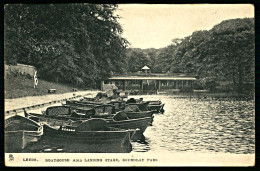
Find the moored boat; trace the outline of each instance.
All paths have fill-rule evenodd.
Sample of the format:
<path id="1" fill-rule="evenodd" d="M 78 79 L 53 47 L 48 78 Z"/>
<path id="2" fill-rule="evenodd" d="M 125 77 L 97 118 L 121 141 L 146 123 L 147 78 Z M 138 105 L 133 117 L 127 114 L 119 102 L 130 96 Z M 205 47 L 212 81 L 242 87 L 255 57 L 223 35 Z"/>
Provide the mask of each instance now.
<path id="1" fill-rule="evenodd" d="M 83 110 L 90 107 L 94 108 L 96 112 L 95 116 L 92 117 L 108 117 L 112 115 L 112 114 L 116 114 L 116 112 L 125 111 L 127 114 L 129 119 L 141 118 L 146 117 L 152 117 L 153 111 L 149 111 L 147 108 L 148 103 L 136 104 L 129 104 L 125 105 L 123 102 L 117 101 L 109 101 L 111 102 L 105 104 L 92 102 L 79 101 L 75 100 L 71 100 L 66 102 L 65 106 L 68 106 L 76 110 L 76 111 Z M 85 112 L 81 112 L 79 113 L 83 113 Z"/>
<path id="2" fill-rule="evenodd" d="M 119 116 L 125 112 L 119 112 L 121 113 L 117 113 L 111 120 L 107 120 L 108 122 L 108 126 L 111 127 L 119 128 L 124 129 L 134 129 L 138 128 L 140 130 L 136 131 L 136 132 L 132 138 L 132 140 L 137 140 L 142 139 L 144 135 L 143 134 L 148 126 L 150 125 L 151 121 L 151 117 L 138 118 L 134 119 L 122 119 L 121 121 L 121 118 L 117 119 L 118 117 Z M 124 116 L 127 117 L 127 116 L 128 115 Z"/>
<path id="3" fill-rule="evenodd" d="M 82 99 L 80 100 L 68 100 L 66 101 L 66 105 L 99 105 L 104 103 L 97 101 L 91 101 Z"/>
<path id="4" fill-rule="evenodd" d="M 116 112 L 124 110 L 125 106 L 125 101 L 115 100 L 100 99 L 98 100 L 90 101 L 86 99 L 81 99 L 80 101 L 76 100 L 69 101 L 65 104 L 70 104 L 72 103 L 85 105 L 83 104 L 93 104 L 91 105 L 100 104 L 110 104 L 115 106 L 115 110 Z"/>
<path id="5" fill-rule="evenodd" d="M 121 111 L 125 109 L 126 105 L 124 101 L 117 100 L 113 100 L 107 103 L 115 106 L 115 111 L 117 112 Z"/>
<path id="6" fill-rule="evenodd" d="M 78 104 L 73 108 L 76 109 L 84 109 L 84 107 L 91 106 L 93 107 L 95 111 L 95 115 L 92 116 L 92 118 L 102 117 L 103 118 L 110 122 L 117 121 L 129 121 L 125 123 L 127 124 L 131 123 L 133 127 L 126 127 L 123 129 L 127 128 L 128 129 L 139 128 L 143 133 L 146 128 L 144 130 L 140 125 L 140 123 L 145 122 L 144 120 L 139 120 L 141 121 L 137 120 L 141 118 L 147 118 L 145 119 L 149 120 L 149 124 L 151 124 L 153 120 L 152 114 L 154 113 L 151 111 L 140 111 L 140 110 L 137 105 L 130 105 L 130 104 L 126 107 L 124 111 L 119 112 L 116 114 L 114 105 L 106 104 L 82 104 L 75 101 L 68 106 L 73 106 L 72 104 Z M 122 117 L 119 119 L 115 119 L 120 117 L 117 117 L 123 113 L 124 112 L 125 112 L 127 116 L 128 117 Z M 133 125 L 137 125 L 141 127 L 136 127 Z M 128 122 L 132 120 L 132 119 L 136 119 L 131 122 Z M 151 119 L 146 119 L 149 118 Z"/>
<path id="7" fill-rule="evenodd" d="M 37 122 L 44 121 L 50 119 L 67 121 L 68 120 L 79 120 L 86 119 L 84 120 L 91 118 L 92 115 L 94 115 L 94 110 L 91 108 L 78 109 L 78 112 L 77 112 L 70 107 L 66 106 L 51 106 L 53 107 L 48 107 L 42 114 L 32 113 L 28 113 L 25 111 L 24 110 L 25 117 L 28 117 L 33 120 Z"/>
<path id="8" fill-rule="evenodd" d="M 153 113 L 152 111 L 142 111 L 138 112 L 126 112 L 127 115 L 129 119 L 135 119 L 139 118 L 150 117 L 151 119 L 150 123 L 152 123 Z"/>
<path id="9" fill-rule="evenodd" d="M 91 106 L 95 109 L 95 116 L 92 117 L 100 117 L 105 118 L 111 125 L 111 122 L 116 122 L 121 121 L 121 125 L 125 121 L 126 127 L 121 126 L 123 125 L 119 126 L 124 129 L 130 129 L 139 128 L 141 133 L 143 133 L 148 125 L 147 125 L 146 120 L 148 120 L 148 123 L 150 126 L 153 121 L 153 112 L 151 111 L 140 111 L 137 105 L 130 105 L 126 107 L 124 111 L 117 112 L 114 116 L 113 114 L 116 112 L 114 112 L 115 108 L 113 105 L 105 104 L 101 105 L 97 104 L 99 105 L 95 105 Z M 123 114 L 124 113 L 128 116 L 124 117 L 118 117 Z M 79 106 L 75 108 L 80 108 Z M 147 119 L 142 119 L 142 118 L 146 118 Z M 116 125 L 118 124 L 113 123 Z M 85 106 L 86 108 L 86 103 Z"/>
<path id="10" fill-rule="evenodd" d="M 103 119 L 99 119 L 95 118 L 95 119 L 86 120 L 81 123 L 74 124 L 61 126 L 56 126 L 44 125 L 44 130 L 45 130 L 44 134 L 42 138 L 45 142 L 55 143 L 56 145 L 60 145 L 65 144 L 65 151 L 98 153 L 127 153 L 132 150 L 132 146 L 130 140 L 132 135 L 135 133 L 135 129 L 130 130 L 126 130 L 115 128 L 108 127 L 107 122 Z"/>
<path id="11" fill-rule="evenodd" d="M 164 106 L 165 104 L 160 101 L 146 101 L 149 102 L 148 107 L 149 110 L 154 110 L 158 113 L 162 113 L 163 115 L 164 111 Z"/>
<path id="12" fill-rule="evenodd" d="M 119 115 L 115 115 L 113 118 L 113 119 L 108 120 L 108 126 L 113 127 L 124 129 L 134 129 L 139 128 L 141 133 L 143 133 L 146 129 L 150 123 L 151 121 L 151 117 L 138 118 L 134 119 L 129 119 L 119 120 L 121 119 L 117 120 L 116 117 Z"/>
<path id="13" fill-rule="evenodd" d="M 52 106 L 54 107 L 49 107 L 44 114 L 37 114 L 31 113 L 27 114 L 29 117 L 39 122 L 45 122 L 43 123 L 50 122 L 52 126 L 53 125 L 59 126 L 68 125 L 70 124 L 70 121 L 77 121 L 86 120 L 90 119 L 84 115 L 86 114 L 75 112 L 77 111 L 72 112 L 73 109 L 67 106 Z M 104 108 L 101 107 L 100 109 L 96 108 L 95 110 L 95 114 L 96 115 L 91 118 L 99 117 L 103 117 L 108 123 L 109 128 L 110 127 L 114 127 L 124 129 L 141 129 L 137 132 L 143 133 L 151 122 L 152 117 L 147 117 L 141 118 L 131 119 L 126 116 L 127 117 L 122 117 L 122 116 L 124 112 L 119 112 L 115 115 L 111 115 L 104 113 Z M 86 107 L 74 107 L 80 110 L 84 111 Z M 98 107 L 99 106 L 95 106 L 93 107 Z"/>
<path id="14" fill-rule="evenodd" d="M 93 110 L 92 113 L 88 112 L 89 116 L 91 116 L 91 118 L 95 118 L 112 117 L 112 115 L 116 113 L 115 108 L 115 106 L 110 104 L 91 104 L 75 102 L 67 102 L 64 106 L 70 107 L 71 108 L 77 112 L 83 113 L 87 113 L 84 111 L 89 111 L 91 109 Z"/>
<path id="15" fill-rule="evenodd" d="M 146 111 L 143 107 L 143 110 L 139 110 L 141 109 L 137 106 L 141 106 L 138 104 L 128 104 L 125 108 L 124 113 L 125 111 L 129 119 L 133 119 L 140 118 L 149 117 L 151 118 L 150 122 L 150 126 L 152 124 L 153 120 L 153 113 L 155 112 L 147 110 Z"/>
<path id="16" fill-rule="evenodd" d="M 17 115 L 15 115 L 5 120 L 5 152 L 12 152 L 12 153 L 16 152 L 20 152 L 29 145 L 39 140 L 43 134 L 43 127 L 36 122 L 30 119 Z"/>
<path id="17" fill-rule="evenodd" d="M 162 113 L 163 115 L 164 111 L 164 105 L 166 105 L 159 100 L 149 101 L 143 101 L 143 98 L 137 99 L 131 98 L 127 100 L 127 104 L 138 104 L 143 106 L 145 106 L 143 107 L 147 109 L 145 110 L 154 111 L 154 113 Z"/>

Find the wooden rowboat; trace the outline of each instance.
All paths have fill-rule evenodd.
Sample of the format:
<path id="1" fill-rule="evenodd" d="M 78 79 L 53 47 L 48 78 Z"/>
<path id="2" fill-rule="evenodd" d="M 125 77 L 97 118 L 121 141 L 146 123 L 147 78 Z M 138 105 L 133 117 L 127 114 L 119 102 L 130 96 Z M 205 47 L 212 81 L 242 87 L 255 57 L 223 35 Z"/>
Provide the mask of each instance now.
<path id="1" fill-rule="evenodd" d="M 164 109 L 163 109 L 165 104 L 160 101 L 146 101 L 149 102 L 148 107 L 149 110 L 154 110 L 158 113 L 162 113 L 163 114 L 164 113 Z"/>
<path id="2" fill-rule="evenodd" d="M 30 144 L 36 142 L 40 139 L 43 134 L 43 127 L 36 122 L 30 119 L 17 115 L 15 115 L 5 120 L 5 152 L 20 152 Z"/>
<path id="3" fill-rule="evenodd" d="M 115 107 L 115 111 L 118 112 L 124 110 L 126 105 L 124 101 L 115 100 L 117 101 L 115 101 L 113 100 L 108 103 L 109 104 L 116 106 Z"/>
<path id="4" fill-rule="evenodd" d="M 125 106 L 125 102 L 124 101 L 114 100 L 101 100 L 89 101 L 85 99 L 81 99 L 83 100 L 72 100 L 66 101 L 66 105 L 74 106 L 78 105 L 79 106 L 99 105 L 105 105 L 105 104 L 109 105 L 113 105 L 114 107 L 114 112 L 116 112 L 124 110 Z"/>
<path id="5" fill-rule="evenodd" d="M 144 138 L 144 136 L 143 134 L 148 126 L 150 125 L 151 121 L 151 117 L 149 117 L 133 119 L 119 120 L 117 121 L 114 119 L 119 113 L 118 114 L 114 116 L 112 120 L 108 121 L 108 126 L 111 127 L 119 128 L 124 129 L 139 129 L 134 135 L 131 139 L 135 141 L 135 140 L 139 140 Z"/>
<path id="6" fill-rule="evenodd" d="M 150 124 L 152 124 L 153 120 L 153 115 L 154 111 L 151 111 L 147 110 L 147 108 L 142 105 L 138 104 L 129 104 L 125 107 L 125 111 L 129 119 L 134 119 L 139 118 L 150 117 L 151 119 Z"/>
<path id="7" fill-rule="evenodd" d="M 64 145 L 65 151 L 72 152 L 77 152 L 100 153 L 127 153 L 132 150 L 132 146 L 130 141 L 131 137 L 135 132 L 135 129 L 130 130 L 126 130 L 108 127 L 107 122 L 103 119 L 98 119 L 94 119 L 86 120 L 76 126 L 71 126 L 67 125 L 61 126 L 57 126 L 44 125 L 44 134 L 42 138 L 46 143 L 54 143 L 59 146 Z"/>
<path id="8" fill-rule="evenodd" d="M 60 124 L 66 124 L 70 121 L 85 120 L 89 119 L 84 116 L 84 113 L 82 113 L 82 117 L 76 116 L 81 114 L 79 113 L 74 112 L 73 116 L 70 112 L 72 112 L 71 111 L 70 107 L 66 106 L 55 106 L 53 107 L 49 107 L 44 114 L 35 114 L 31 113 L 27 115 L 30 115 L 28 116 L 39 122 L 43 121 L 44 122 L 52 120 L 52 122 L 56 122 L 56 120 L 60 120 Z M 108 122 L 108 126 L 110 127 L 114 127 L 124 129 L 139 129 L 141 130 L 137 132 L 143 133 L 151 122 L 151 117 L 138 118 L 134 119 L 130 119 L 126 117 L 125 118 L 121 117 L 117 117 L 122 114 L 119 111 L 116 115 L 112 115 L 106 118 L 106 116 L 104 119 Z M 104 116 L 105 115 L 103 112 L 103 118 Z M 100 115 L 101 118 L 101 112 L 99 115 Z M 57 123 L 53 123 L 56 124 L 57 126 Z M 103 109 L 100 110 L 103 111 Z M 98 110 L 95 111 L 98 112 Z"/>
<path id="9" fill-rule="evenodd" d="M 94 112 L 92 108 L 84 109 L 77 109 L 79 110 L 78 112 L 74 111 L 73 112 L 73 108 L 66 106 L 51 106 L 53 107 L 48 107 L 44 113 L 42 114 L 33 113 L 29 113 L 29 115 L 25 110 L 24 113 L 25 117 L 28 117 L 33 120 L 37 122 L 41 121 L 40 120 L 51 119 L 64 120 L 62 121 L 73 120 L 80 120 L 84 119 L 85 120 L 91 118 L 92 115 L 94 115 L 93 112 Z M 85 113 L 80 113 L 83 112 Z"/>
<path id="10" fill-rule="evenodd" d="M 152 123 L 153 119 L 152 115 L 153 113 L 154 112 L 148 111 L 138 111 L 140 112 L 134 111 L 126 111 L 127 117 L 123 118 L 124 117 L 119 117 L 117 116 L 122 114 L 122 112 L 117 112 L 117 114 L 113 115 L 110 114 L 116 113 L 114 111 L 114 107 L 113 105 L 105 104 L 101 105 L 97 104 L 99 105 L 95 105 L 91 106 L 95 109 L 95 116 L 92 117 L 102 117 L 108 121 L 109 122 L 108 125 L 112 124 L 111 125 L 111 127 L 115 127 L 126 129 L 134 129 L 139 128 L 142 134 L 144 132 L 148 125 Z M 85 103 L 84 107 L 77 106 L 74 106 L 76 110 L 77 108 L 80 109 L 89 106 L 91 104 L 86 105 Z M 121 119 L 116 119 L 116 118 L 120 118 Z M 125 125 L 125 126 L 122 125 L 126 124 Z"/>
<path id="11" fill-rule="evenodd" d="M 137 104 L 141 106 L 139 107 L 140 109 L 142 105 L 142 108 L 146 109 L 144 110 L 154 111 L 154 113 L 162 113 L 162 114 L 164 113 L 164 109 L 163 109 L 165 104 L 160 101 L 161 100 L 153 101 L 143 101 L 143 99 L 142 98 L 138 99 L 130 98 L 127 102 L 127 104 Z"/>
<path id="12" fill-rule="evenodd" d="M 141 111 L 139 112 L 126 112 L 128 118 L 130 119 L 134 119 L 141 118 L 150 117 L 152 119 L 153 118 L 153 112 L 151 111 Z M 151 119 L 151 123 L 152 121 Z"/>
<path id="13" fill-rule="evenodd" d="M 136 128 L 140 129 L 140 132 L 143 133 L 149 125 L 151 120 L 151 117 L 147 117 L 143 118 L 132 119 L 124 120 L 119 120 L 117 121 L 113 119 L 114 120 L 108 120 L 108 126 L 110 127 L 114 127 L 124 129 L 136 129 Z M 115 115 L 113 118 L 114 118 L 117 116 Z"/>
<path id="14" fill-rule="evenodd" d="M 72 101 L 67 101 L 65 105 L 63 106 L 67 106 L 72 108 L 78 112 L 82 113 L 86 113 L 84 112 L 80 112 L 84 110 L 90 110 L 88 109 L 93 108 L 95 112 L 96 113 L 91 116 L 94 117 L 104 117 L 102 118 L 109 117 L 113 117 L 110 115 L 115 114 L 116 114 L 116 111 L 119 112 L 123 110 L 126 112 L 129 119 L 133 119 L 147 117 L 152 117 L 153 112 L 151 111 L 146 110 L 146 112 L 144 109 L 141 111 L 138 106 L 143 106 L 139 104 L 128 104 L 126 107 L 121 103 L 117 101 L 110 101 L 109 104 L 105 104 L 97 103 L 89 102 L 91 103 L 79 101 L 74 100 Z M 121 106 L 122 104 L 123 106 L 123 107 Z"/>

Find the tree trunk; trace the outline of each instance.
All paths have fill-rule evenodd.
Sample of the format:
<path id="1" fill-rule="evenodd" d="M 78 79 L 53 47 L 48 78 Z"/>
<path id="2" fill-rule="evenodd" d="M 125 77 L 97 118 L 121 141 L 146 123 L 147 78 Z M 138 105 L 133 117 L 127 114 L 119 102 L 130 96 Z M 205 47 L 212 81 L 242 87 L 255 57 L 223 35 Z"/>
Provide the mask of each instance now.
<path id="1" fill-rule="evenodd" d="M 58 83 L 58 79 L 59 79 L 57 75 L 56 77 L 56 83 Z"/>
<path id="2" fill-rule="evenodd" d="M 232 70 L 232 79 L 234 86 L 236 83 L 236 81 L 234 67 Z"/>

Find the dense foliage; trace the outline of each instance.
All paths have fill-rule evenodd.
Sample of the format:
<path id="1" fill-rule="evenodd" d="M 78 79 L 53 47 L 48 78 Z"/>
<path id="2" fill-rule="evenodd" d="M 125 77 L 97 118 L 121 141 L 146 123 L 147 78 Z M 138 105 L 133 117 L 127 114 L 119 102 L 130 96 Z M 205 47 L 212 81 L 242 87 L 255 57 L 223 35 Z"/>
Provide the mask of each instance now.
<path id="1" fill-rule="evenodd" d="M 52 81 L 70 83 L 75 83 L 83 85 L 93 85 L 103 79 L 109 77 L 111 73 L 136 72 L 145 65 L 151 68 L 152 72 L 191 73 L 198 76 L 197 88 L 215 89 L 219 85 L 229 85 L 226 90 L 231 90 L 242 91 L 243 85 L 254 82 L 255 46 L 255 40 L 254 19 L 250 18 L 226 20 L 215 26 L 210 30 L 197 31 L 186 37 L 181 39 L 174 39 L 171 45 L 160 49 L 144 49 L 132 48 L 126 49 L 128 42 L 121 35 L 123 31 L 118 21 L 119 16 L 114 14 L 118 5 L 105 4 L 12 4 L 5 6 L 5 60 L 7 64 L 11 64 L 22 63 L 32 65 L 36 67 L 41 78 Z"/>
<path id="2" fill-rule="evenodd" d="M 246 88 L 252 89 L 252 87 L 248 87 L 248 83 L 254 83 L 255 45 L 255 40 L 254 19 L 245 18 L 243 19 L 236 19 L 226 20 L 215 26 L 210 31 L 198 31 L 194 32 L 189 36 L 182 39 L 174 39 L 171 45 L 165 48 L 159 49 L 128 49 L 127 55 L 128 63 L 128 71 L 134 68 L 138 71 L 144 64 L 151 68 L 152 72 L 192 73 L 200 77 L 197 83 L 197 88 L 215 89 L 218 85 L 226 83 L 229 87 L 227 90 L 241 91 L 244 84 Z"/>
<path id="3" fill-rule="evenodd" d="M 37 68 L 39 76 L 44 79 L 58 82 L 75 83 L 85 85 L 93 85 L 100 80 L 109 76 L 111 72 L 124 72 L 125 58 L 125 51 L 128 43 L 125 39 L 121 37 L 122 29 L 118 21 L 119 16 L 115 15 L 114 13 L 118 5 L 106 4 L 23 4 L 10 4 L 5 6 L 5 60 L 7 64 L 13 64 L 20 63 L 32 65 Z"/>

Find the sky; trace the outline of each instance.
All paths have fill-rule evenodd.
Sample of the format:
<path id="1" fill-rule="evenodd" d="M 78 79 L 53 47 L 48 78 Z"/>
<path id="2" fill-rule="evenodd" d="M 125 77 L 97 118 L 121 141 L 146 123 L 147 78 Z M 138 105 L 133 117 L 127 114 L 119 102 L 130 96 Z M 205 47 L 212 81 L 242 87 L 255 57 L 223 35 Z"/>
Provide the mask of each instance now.
<path id="1" fill-rule="evenodd" d="M 122 18 L 117 21 L 122 25 L 124 31 L 122 35 L 125 38 L 131 43 L 130 47 L 135 48 L 158 48 L 165 47 L 171 44 L 172 40 L 176 38 L 183 38 L 190 35 L 195 31 L 202 30 L 210 30 L 214 25 L 218 24 L 223 20 L 239 18 L 250 18 L 254 17 L 254 6 L 249 4 L 195 4 L 191 5 L 187 4 L 148 4 L 119 4 L 116 13 Z"/>

